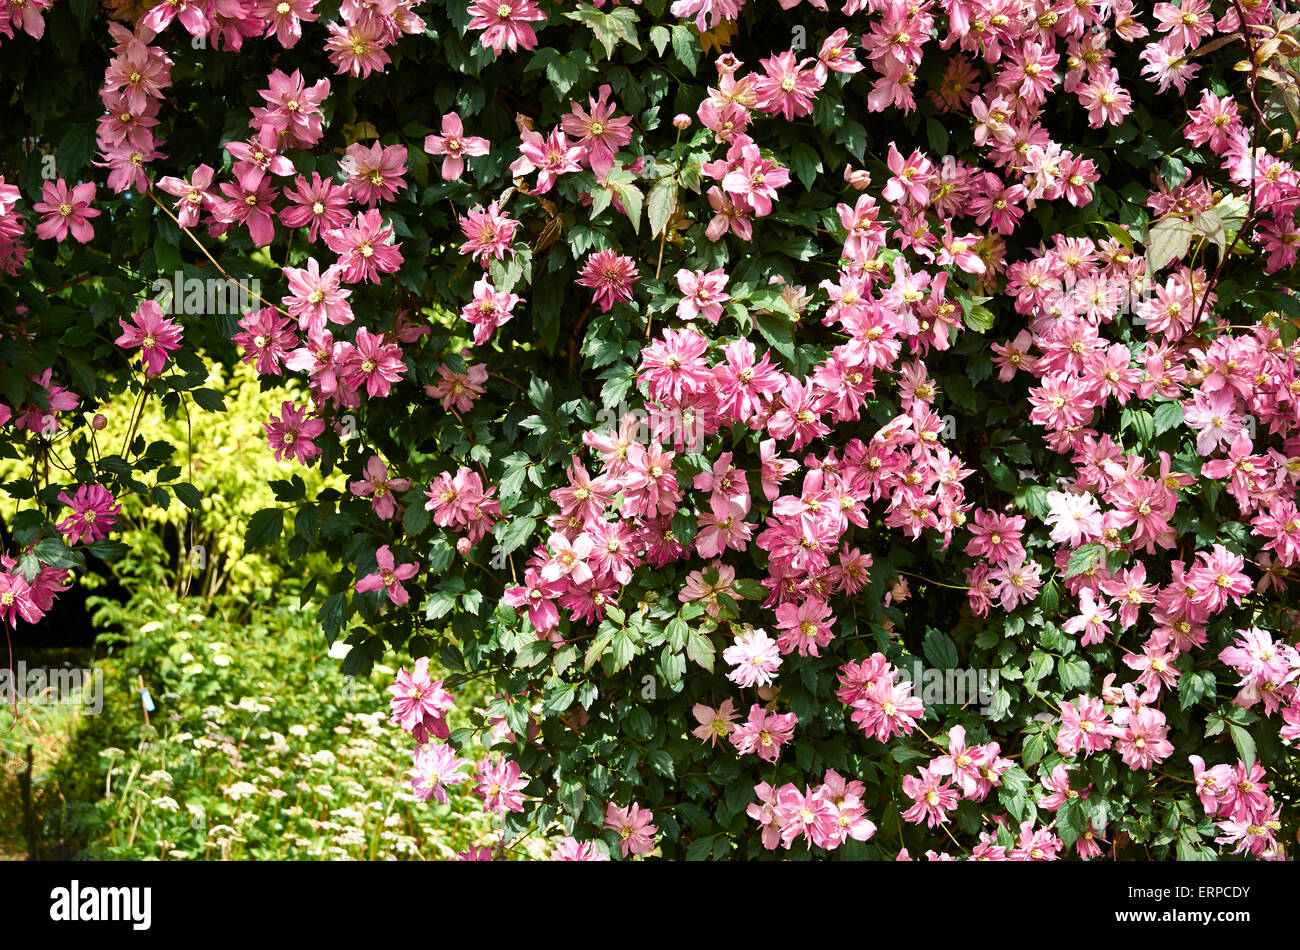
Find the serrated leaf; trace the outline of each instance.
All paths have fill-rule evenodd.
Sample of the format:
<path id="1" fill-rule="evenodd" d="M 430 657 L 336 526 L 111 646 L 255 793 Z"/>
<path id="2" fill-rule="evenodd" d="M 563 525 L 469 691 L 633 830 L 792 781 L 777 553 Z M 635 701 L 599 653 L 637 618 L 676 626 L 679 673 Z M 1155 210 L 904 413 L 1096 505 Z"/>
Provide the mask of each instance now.
<path id="1" fill-rule="evenodd" d="M 1105 546 L 1099 543 L 1093 542 L 1081 546 L 1072 552 L 1067 563 L 1065 575 L 1067 579 L 1088 571 L 1095 566 L 1099 559 L 1104 556 L 1106 550 Z"/>
<path id="2" fill-rule="evenodd" d="M 672 177 L 665 177 L 656 182 L 651 188 L 646 200 L 647 218 L 652 236 L 657 237 L 664 231 L 676 207 L 677 201 L 677 183 Z"/>
<path id="3" fill-rule="evenodd" d="M 687 656 L 694 662 L 708 671 L 713 672 L 716 654 L 716 649 L 711 639 L 706 635 L 696 630 L 691 630 L 687 639 L 686 650 Z"/>
<path id="4" fill-rule="evenodd" d="M 1170 263 L 1185 256 L 1196 233 L 1192 224 L 1186 220 L 1178 217 L 1167 217 L 1158 221 L 1149 229 L 1146 241 L 1146 262 L 1151 273 L 1158 272 Z"/>
<path id="5" fill-rule="evenodd" d="M 941 670 L 955 669 L 958 664 L 958 651 L 950 636 L 933 628 L 928 628 L 923 639 L 923 649 L 926 657 L 934 668 Z"/>
<path id="6" fill-rule="evenodd" d="M 278 507 L 259 511 L 251 517 L 245 534 L 244 549 L 246 553 L 267 547 L 279 539 L 283 530 L 284 511 Z"/>

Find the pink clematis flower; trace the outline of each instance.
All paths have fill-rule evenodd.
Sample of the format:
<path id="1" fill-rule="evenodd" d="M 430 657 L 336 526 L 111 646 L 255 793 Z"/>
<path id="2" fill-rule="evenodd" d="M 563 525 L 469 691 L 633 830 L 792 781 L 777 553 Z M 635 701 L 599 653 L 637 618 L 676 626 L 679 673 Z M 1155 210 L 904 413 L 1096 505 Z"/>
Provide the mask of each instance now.
<path id="1" fill-rule="evenodd" d="M 387 467 L 377 455 L 369 458 L 364 471 L 365 478 L 351 482 L 349 486 L 351 493 L 358 497 L 367 497 L 371 499 L 372 507 L 376 515 L 383 520 L 391 519 L 397 511 L 393 494 L 408 490 L 412 483 L 406 478 L 390 478 Z"/>
<path id="2" fill-rule="evenodd" d="M 414 563 L 396 564 L 393 553 L 388 545 L 383 545 L 376 552 L 377 571 L 356 580 L 355 589 L 360 592 L 383 590 L 395 606 L 402 606 L 408 602 L 409 596 L 401 582 L 417 575 L 419 571 L 418 565 Z"/>
<path id="3" fill-rule="evenodd" d="M 120 507 L 112 493 L 100 485 L 80 485 L 72 498 L 62 491 L 58 496 L 58 500 L 72 509 L 71 513 L 55 526 L 63 534 L 69 545 L 94 542 L 108 535 L 115 523 Z"/>
<path id="4" fill-rule="evenodd" d="M 35 228 L 38 238 L 64 241 L 69 234 L 80 243 L 88 243 L 94 236 L 93 226 L 88 222 L 102 213 L 90 207 L 96 191 L 95 183 L 81 183 L 69 189 L 61 177 L 55 182 L 45 182 L 42 187 L 43 200 L 33 205 L 33 210 L 46 216 Z"/>
<path id="5" fill-rule="evenodd" d="M 570 112 L 561 117 L 561 127 L 566 134 L 576 139 L 575 144 L 583 150 L 585 159 L 598 178 L 602 177 L 614 167 L 616 152 L 632 140 L 632 119 L 628 116 L 614 116 L 615 107 L 607 101 L 612 92 L 611 85 L 603 84 L 598 90 L 596 97 L 589 97 L 589 112 L 576 102 L 572 103 Z"/>
<path id="6" fill-rule="evenodd" d="M 383 146 L 377 141 L 368 149 L 359 143 L 351 144 L 339 164 L 341 172 L 348 177 L 352 196 L 362 204 L 372 207 L 381 201 L 387 202 L 394 200 L 398 192 L 407 186 L 403 176 L 406 171 L 407 149 L 400 145 Z"/>
<path id="7" fill-rule="evenodd" d="M 284 401 L 279 416 L 274 415 L 263 425 L 277 462 L 291 456 L 300 464 L 305 465 L 322 452 L 314 443 L 314 439 L 324 432 L 325 422 L 320 419 L 306 419 L 306 409 L 299 409 L 290 401 Z"/>
<path id="8" fill-rule="evenodd" d="M 499 56 L 506 47 L 513 53 L 518 49 L 530 50 L 535 48 L 537 43 L 536 33 L 530 23 L 545 21 L 545 16 L 532 0 L 475 0 L 468 10 L 474 16 L 468 23 L 468 29 L 485 31 L 480 41 L 483 46 Z"/>
<path id="9" fill-rule="evenodd" d="M 638 270 L 633 259 L 611 250 L 602 250 L 594 253 L 587 260 L 577 284 L 595 290 L 594 300 L 601 308 L 602 312 L 608 312 L 615 303 L 632 301 L 632 285 L 638 280 Z"/>
<path id="10" fill-rule="evenodd" d="M 168 353 L 180 348 L 184 329 L 168 317 L 164 316 L 158 303 L 153 300 L 145 300 L 132 315 L 130 325 L 123 319 L 118 319 L 124 333 L 114 343 L 125 349 L 140 348 L 146 374 L 155 377 L 160 374 L 168 358 Z"/>
<path id="11" fill-rule="evenodd" d="M 462 121 L 457 113 L 447 113 L 442 117 L 441 128 L 442 135 L 427 135 L 424 144 L 424 149 L 428 154 L 445 156 L 441 166 L 441 175 L 446 180 L 456 180 L 462 176 L 465 166 L 464 158 L 485 155 L 489 153 L 490 143 L 486 138 L 465 135 Z"/>
<path id="12" fill-rule="evenodd" d="M 619 837 L 619 845 L 623 857 L 627 858 L 631 855 L 649 853 L 653 848 L 657 829 L 652 822 L 652 814 L 634 802 L 627 808 L 619 808 L 611 802 L 607 806 L 604 827 L 615 831 Z"/>

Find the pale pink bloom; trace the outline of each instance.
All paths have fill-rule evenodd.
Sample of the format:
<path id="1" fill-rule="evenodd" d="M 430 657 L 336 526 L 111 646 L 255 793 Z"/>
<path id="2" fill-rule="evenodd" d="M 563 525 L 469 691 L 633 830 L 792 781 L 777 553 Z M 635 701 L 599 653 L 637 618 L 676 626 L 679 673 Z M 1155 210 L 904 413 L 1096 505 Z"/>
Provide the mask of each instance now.
<path id="1" fill-rule="evenodd" d="M 320 15 L 314 12 L 318 0 L 257 0 L 256 15 L 266 23 L 263 36 L 268 37 L 275 35 L 282 46 L 287 49 L 294 47 L 302 35 L 301 23 L 316 21 Z"/>
<path id="2" fill-rule="evenodd" d="M 416 660 L 412 670 L 400 669 L 388 690 L 393 697 L 390 701 L 390 722 L 411 734 L 417 743 L 426 743 L 431 735 L 444 740 L 450 737 L 445 715 L 454 707 L 454 698 L 443 687 L 443 680 L 433 680 L 428 673 L 429 657 L 421 657 Z"/>
<path id="3" fill-rule="evenodd" d="M 609 856 L 599 850 L 590 842 L 579 842 L 574 838 L 566 836 L 559 841 L 550 858 L 556 861 L 610 861 Z"/>
<path id="4" fill-rule="evenodd" d="M 683 297 L 677 308 L 677 315 L 680 319 L 690 320 L 700 315 L 711 324 L 716 325 L 723 314 L 723 304 L 731 298 L 724 290 L 728 281 L 728 276 L 722 267 L 704 274 L 682 269 L 677 272 L 676 278 Z"/>
<path id="5" fill-rule="evenodd" d="M 368 149 L 359 143 L 352 143 L 339 163 L 340 171 L 348 177 L 352 195 L 359 202 L 371 207 L 381 201 L 388 202 L 394 200 L 399 191 L 407 187 L 403 176 L 406 170 L 407 149 L 400 145 L 383 146 L 377 141 Z"/>
<path id="6" fill-rule="evenodd" d="M 781 656 L 776 643 L 761 629 L 752 629 L 736 636 L 734 644 L 723 651 L 723 660 L 734 668 L 727 674 L 727 678 L 741 687 L 766 686 L 773 682 L 777 670 L 781 664 Z"/>
<path id="7" fill-rule="evenodd" d="M 55 182 L 45 181 L 42 187 L 42 201 L 33 205 L 33 210 L 46 216 L 37 224 L 36 233 L 39 238 L 64 241 L 69 234 L 80 243 L 87 243 L 94 237 L 94 230 L 88 220 L 99 216 L 102 212 L 89 206 L 95 196 L 96 186 L 92 183 L 82 183 L 69 188 L 61 177 Z"/>
<path id="8" fill-rule="evenodd" d="M 368 18 L 352 24 L 327 23 L 330 38 L 323 44 L 329 52 L 329 58 L 340 75 L 346 73 L 356 77 L 365 78 L 375 71 L 382 72 L 391 61 L 384 48 L 389 43 L 384 28 L 378 20 Z"/>
<path id="9" fill-rule="evenodd" d="M 1054 492 L 1047 492 L 1046 499 L 1050 508 L 1049 514 L 1042 520 L 1052 528 L 1050 538 L 1058 544 L 1073 546 L 1099 538 L 1103 530 L 1103 521 L 1099 505 L 1093 494 L 1086 492 Z"/>
<path id="10" fill-rule="evenodd" d="M 594 300 L 603 312 L 608 312 L 615 303 L 632 301 L 632 285 L 638 280 L 638 270 L 633 260 L 612 250 L 601 250 L 590 255 L 577 282 L 580 285 L 595 290 Z"/>
<path id="11" fill-rule="evenodd" d="M 461 117 L 456 113 L 447 113 L 441 119 L 441 135 L 428 135 L 425 140 L 424 149 L 429 155 L 445 155 L 439 172 L 445 180 L 455 180 L 460 178 L 465 169 L 465 157 L 488 155 L 490 144 L 486 138 L 465 135 Z"/>
<path id="12" fill-rule="evenodd" d="M 691 710 L 699 726 L 691 731 L 694 736 L 702 741 L 708 741 L 713 748 L 719 738 L 727 738 L 733 729 L 738 714 L 731 698 L 726 698 L 716 710 L 701 703 L 695 704 Z"/>
<path id="13" fill-rule="evenodd" d="M 306 465 L 322 452 L 314 443 L 314 439 L 324 432 L 325 422 L 320 419 L 306 419 L 306 408 L 299 409 L 290 401 L 283 401 L 280 416 L 272 415 L 268 422 L 262 424 L 277 461 L 292 457 L 300 464 Z"/>
<path id="14" fill-rule="evenodd" d="M 471 763 L 459 757 L 448 744 L 431 742 L 417 746 L 414 755 L 413 768 L 407 771 L 415 796 L 422 801 L 433 799 L 444 804 L 448 802 L 447 787 L 466 781 L 470 776 L 464 771 Z"/>
<path id="15" fill-rule="evenodd" d="M 297 318 L 302 329 L 319 332 L 323 330 L 327 321 L 343 326 L 353 322 L 354 316 L 348 300 L 351 290 L 340 287 L 341 271 L 337 265 L 329 267 L 322 274 L 319 264 L 314 257 L 309 257 L 304 268 L 285 267 L 283 272 L 287 279 L 289 292 L 282 302 L 290 315 Z"/>
<path id="16" fill-rule="evenodd" d="M 486 364 L 481 363 L 468 366 L 464 372 L 453 371 L 446 363 L 440 363 L 438 367 L 439 380 L 435 383 L 425 385 L 425 393 L 433 398 L 441 399 L 444 410 L 464 413 L 469 411 L 478 397 L 485 393 L 485 385 L 489 375 Z"/>
<path id="17" fill-rule="evenodd" d="M 340 257 L 336 264 L 340 271 L 341 280 L 346 283 L 356 283 L 362 280 L 379 283 L 381 274 L 396 272 L 404 261 L 399 245 L 393 241 L 393 226 L 383 219 L 376 208 L 357 214 L 352 224 L 323 232 L 325 244 Z"/>
<path id="18" fill-rule="evenodd" d="M 498 754 L 481 763 L 474 776 L 477 783 L 474 793 L 483 799 L 485 809 L 489 812 L 502 815 L 508 812 L 520 812 L 524 810 L 524 796 L 521 791 L 530 782 L 530 777 L 522 773 L 520 767 L 516 762 L 508 760 Z"/>
<path id="19" fill-rule="evenodd" d="M 611 802 L 607 805 L 604 827 L 615 831 L 619 837 L 619 844 L 622 855 L 625 859 L 634 854 L 644 854 L 653 850 L 657 829 L 652 822 L 652 814 L 634 802 L 627 808 L 619 808 Z"/>
<path id="20" fill-rule="evenodd" d="M 632 140 L 632 119 L 628 116 L 614 116 L 615 107 L 607 101 L 612 92 L 611 85 L 604 84 L 599 87 L 596 97 L 589 97 L 589 113 L 577 102 L 571 102 L 571 111 L 560 118 L 561 126 L 565 133 L 577 140 L 575 144 L 584 150 L 586 161 L 599 179 L 614 167 L 616 152 Z"/>
<path id="21" fill-rule="evenodd" d="M 476 282 L 474 288 L 474 298 L 462 308 L 461 316 L 474 327 L 473 341 L 476 346 L 482 345 L 490 340 L 497 328 L 510 321 L 513 315 L 510 310 L 522 300 L 519 296 L 510 292 L 498 292 L 493 286 L 489 278 L 485 276 Z"/>
<path id="22" fill-rule="evenodd" d="M 215 199 L 209 190 L 213 180 L 214 170 L 206 164 L 199 164 L 188 180 L 167 176 L 159 180 L 157 187 L 179 199 L 174 206 L 179 224 L 183 227 L 192 227 L 198 223 L 200 212 L 205 205 L 211 205 Z"/>
<path id="23" fill-rule="evenodd" d="M 746 721 L 735 726 L 730 733 L 729 740 L 741 755 L 754 754 L 765 761 L 775 763 L 780 753 L 781 747 L 793 737 L 794 728 L 798 721 L 795 713 L 779 714 L 768 711 L 758 704 L 753 704 Z"/>
<path id="24" fill-rule="evenodd" d="M 958 803 L 958 793 L 942 775 L 927 768 L 920 768 L 917 776 L 905 776 L 902 782 L 903 792 L 915 803 L 902 814 L 902 819 L 912 823 L 926 822 L 930 828 L 949 821 L 947 812 L 954 810 Z"/>
<path id="25" fill-rule="evenodd" d="M 537 39 L 531 23 L 545 21 L 545 16 L 532 0 L 474 0 L 469 9 L 473 16 L 468 25 L 468 29 L 485 31 L 480 41 L 483 46 L 499 56 L 506 47 L 512 52 L 518 49 L 530 50 L 536 47 Z"/>

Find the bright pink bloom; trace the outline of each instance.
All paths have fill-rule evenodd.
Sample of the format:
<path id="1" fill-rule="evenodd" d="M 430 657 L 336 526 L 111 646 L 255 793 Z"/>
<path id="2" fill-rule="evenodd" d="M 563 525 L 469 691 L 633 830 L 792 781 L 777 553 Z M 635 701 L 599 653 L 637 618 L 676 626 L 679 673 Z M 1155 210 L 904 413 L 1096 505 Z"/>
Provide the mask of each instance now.
<path id="1" fill-rule="evenodd" d="M 402 606 L 408 602 L 409 596 L 401 582 L 417 575 L 419 571 L 418 565 L 414 563 L 396 564 L 393 553 L 388 545 L 383 545 L 376 552 L 377 571 L 359 578 L 355 586 L 358 592 L 384 590 L 394 606 Z"/>
<path id="2" fill-rule="evenodd" d="M 114 343 L 125 349 L 140 348 L 146 375 L 156 376 L 161 373 L 170 352 L 180 349 L 183 332 L 183 328 L 163 314 L 158 303 L 153 300 L 145 300 L 131 316 L 131 325 L 124 319 L 118 319 L 123 332 Z"/>

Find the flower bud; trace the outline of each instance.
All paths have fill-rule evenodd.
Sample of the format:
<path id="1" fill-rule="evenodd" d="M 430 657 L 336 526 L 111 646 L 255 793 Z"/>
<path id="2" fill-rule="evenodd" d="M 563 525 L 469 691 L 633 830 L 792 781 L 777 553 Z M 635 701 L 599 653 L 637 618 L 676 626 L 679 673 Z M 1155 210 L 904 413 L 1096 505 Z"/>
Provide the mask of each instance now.
<path id="1" fill-rule="evenodd" d="M 853 170 L 847 163 L 844 172 L 844 180 L 857 190 L 864 190 L 870 185 L 871 179 L 870 173 L 864 169 Z"/>
<path id="2" fill-rule="evenodd" d="M 673 122 L 674 127 L 683 131 L 690 127 L 692 121 L 690 116 L 684 113 L 680 113 L 674 117 Z"/>
<path id="3" fill-rule="evenodd" d="M 107 418 L 101 413 L 96 413 L 91 421 L 92 428 L 98 431 L 104 429 L 107 425 Z"/>
<path id="4" fill-rule="evenodd" d="M 718 57 L 715 64 L 719 74 L 729 74 L 734 73 L 744 64 L 733 53 L 727 53 Z"/>

